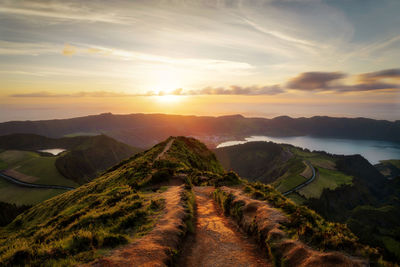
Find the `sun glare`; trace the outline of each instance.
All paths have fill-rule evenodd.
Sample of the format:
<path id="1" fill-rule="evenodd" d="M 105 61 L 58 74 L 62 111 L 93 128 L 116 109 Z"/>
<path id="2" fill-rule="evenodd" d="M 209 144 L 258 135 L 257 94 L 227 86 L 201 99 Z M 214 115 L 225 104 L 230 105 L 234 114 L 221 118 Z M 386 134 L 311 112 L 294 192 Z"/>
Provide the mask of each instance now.
<path id="1" fill-rule="evenodd" d="M 167 103 L 165 104 L 172 103 L 176 103 L 180 101 L 182 97 L 183 96 L 173 95 L 159 95 L 161 96 L 156 96 L 157 101 L 161 103 Z"/>

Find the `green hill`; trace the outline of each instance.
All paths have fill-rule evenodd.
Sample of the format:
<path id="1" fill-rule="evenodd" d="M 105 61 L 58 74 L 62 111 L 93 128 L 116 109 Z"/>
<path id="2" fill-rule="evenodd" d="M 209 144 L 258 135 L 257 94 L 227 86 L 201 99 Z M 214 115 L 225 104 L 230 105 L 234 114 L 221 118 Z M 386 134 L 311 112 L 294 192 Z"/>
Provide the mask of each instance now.
<path id="1" fill-rule="evenodd" d="M 347 156 L 333 155 L 323 152 L 310 151 L 289 145 L 260 142 L 254 142 L 216 149 L 215 152 L 225 169 L 232 169 L 242 176 L 251 180 L 271 184 L 280 192 L 284 192 L 306 181 L 307 166 L 301 163 L 308 162 L 316 169 L 316 177 L 314 181 L 293 193 L 286 196 L 299 204 L 308 206 L 329 220 L 346 223 L 365 243 L 383 248 L 383 253 L 390 259 L 394 261 L 400 261 L 400 239 L 397 218 L 400 211 L 399 192 L 399 178 L 388 180 L 372 165 L 365 159 L 359 155 Z M 394 169 L 397 161 L 384 161 L 379 166 L 381 172 L 383 167 L 389 166 Z M 282 156 L 285 151 L 287 156 Z"/>
<path id="2" fill-rule="evenodd" d="M 148 187 L 164 181 L 171 177 L 172 172 L 213 172 L 217 175 L 222 173 L 222 168 L 216 160 L 215 156 L 204 145 L 193 139 L 177 138 L 166 157 L 162 159 L 156 159 L 170 140 L 161 143 L 149 150 L 138 154 L 114 167 L 96 179 L 72 191 L 64 193 L 35 206 L 17 217 L 11 224 L 0 230 L 0 264 L 25 264 L 40 265 L 44 263 L 51 265 L 68 265 L 89 261 L 100 255 L 103 249 L 107 250 L 120 244 L 124 244 L 133 239 L 146 233 L 152 226 L 163 205 L 163 201 L 157 192 L 148 191 Z"/>
<path id="3" fill-rule="evenodd" d="M 380 161 L 380 163 L 375 165 L 375 166 L 381 173 L 383 175 L 387 178 L 390 179 L 392 179 L 400 176 L 400 160 L 396 160 L 392 159 L 394 160 L 384 160 Z"/>
<path id="4" fill-rule="evenodd" d="M 228 215 L 240 220 L 255 213 L 255 204 L 281 214 L 286 217 L 279 227 L 282 234 L 267 233 L 272 229 L 247 228 L 248 234 L 260 238 L 264 253 L 275 263 L 284 262 L 286 258 L 292 260 L 296 257 L 293 253 L 286 254 L 288 242 L 304 251 L 302 261 L 311 256 L 320 263 L 329 262 L 330 266 L 336 262 L 358 262 L 346 256 L 348 254 L 368 259 L 374 263 L 382 262 L 375 250 L 359 243 L 356 237 L 345 225 L 327 222 L 323 218 L 304 206 L 299 206 L 284 197 L 272 187 L 257 183 L 251 183 L 241 179 L 234 172 L 225 172 L 214 154 L 203 144 L 192 138 L 172 137 L 165 141 L 116 165 L 100 176 L 76 189 L 57 196 L 35 206 L 21 214 L 7 226 L 0 229 L 0 265 L 67 266 L 87 263 L 99 258 L 98 264 L 109 262 L 115 253 L 114 247 L 119 246 L 118 252 L 127 242 L 132 248 L 149 235 L 159 234 L 158 238 L 152 237 L 151 242 L 156 242 L 154 250 L 161 244 L 162 255 L 171 259 L 179 256 L 180 248 L 183 244 L 183 236 L 193 228 L 194 200 L 191 189 L 193 184 L 199 186 L 215 186 L 219 189 L 213 192 L 217 202 Z M 180 210 L 182 206 L 167 207 L 168 200 L 163 192 L 171 192 L 170 188 L 183 188 L 179 196 L 184 202 L 184 211 L 179 218 L 184 221 L 184 225 L 177 224 L 171 217 L 164 218 L 162 214 L 168 214 L 172 210 Z M 128 258 L 132 253 L 140 257 L 146 252 L 136 254 L 132 251 Z M 156 228 L 159 224 L 168 226 L 164 228 Z M 342 251 L 329 254 L 332 249 Z M 229 190 L 242 193 L 229 194 Z M 140 246 L 139 252 L 146 249 Z M 162 265 L 168 263 L 164 259 Z M 235 199 L 240 195 L 241 200 Z M 124 260 L 118 257 L 117 261 Z M 148 260 L 156 260 L 144 257 Z"/>
<path id="5" fill-rule="evenodd" d="M 142 150 L 124 144 L 104 135 L 92 136 L 81 136 L 55 139 L 37 135 L 29 134 L 11 134 L 13 135 L 0 136 L 0 149 L 4 150 L 0 155 L 0 169 L 12 169 L 26 175 L 38 178 L 35 182 L 46 184 L 56 184 L 74 186 L 87 182 L 103 171 L 123 160 Z M 39 150 L 54 149 L 55 147 L 66 150 L 57 156 L 52 156 L 51 154 L 38 152 Z M 66 180 L 67 178 L 73 181 Z"/>

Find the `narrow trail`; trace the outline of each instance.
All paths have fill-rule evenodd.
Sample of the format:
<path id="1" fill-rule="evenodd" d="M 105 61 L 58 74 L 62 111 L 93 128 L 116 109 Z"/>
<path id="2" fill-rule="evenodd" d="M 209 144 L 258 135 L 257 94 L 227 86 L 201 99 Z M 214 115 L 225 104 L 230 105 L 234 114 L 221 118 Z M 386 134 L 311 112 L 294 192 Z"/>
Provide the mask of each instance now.
<path id="1" fill-rule="evenodd" d="M 164 148 L 162 152 L 159 154 L 157 156 L 154 161 L 157 161 L 158 160 L 169 150 L 175 139 L 173 137 L 167 144 Z"/>
<path id="2" fill-rule="evenodd" d="M 195 267 L 200 266 L 209 267 L 220 267 L 224 266 L 237 267 L 244 267 L 273 266 L 265 257 L 257 244 L 246 238 L 244 234 L 236 230 L 232 222 L 223 215 L 219 213 L 210 194 L 214 188 L 206 187 L 196 187 L 195 190 L 197 206 L 197 221 L 195 227 L 195 234 L 187 238 L 181 256 L 176 265 L 181 266 Z"/>

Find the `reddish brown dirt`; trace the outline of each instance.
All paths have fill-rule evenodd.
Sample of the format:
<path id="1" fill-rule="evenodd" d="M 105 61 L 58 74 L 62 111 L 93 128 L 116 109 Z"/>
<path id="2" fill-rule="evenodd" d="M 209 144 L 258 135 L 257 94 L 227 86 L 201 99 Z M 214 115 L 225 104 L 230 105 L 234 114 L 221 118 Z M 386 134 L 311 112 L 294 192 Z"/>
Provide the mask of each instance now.
<path id="1" fill-rule="evenodd" d="M 162 217 L 157 223 L 154 229 L 148 234 L 130 244 L 118 249 L 112 251 L 110 255 L 99 259 L 88 265 L 90 266 L 167 266 L 171 259 L 171 255 L 170 250 L 177 250 L 184 232 L 186 226 L 184 220 L 186 213 L 184 209 L 181 194 L 183 191 L 183 186 L 171 186 L 167 191 L 162 194 L 162 198 L 166 200 L 164 215 Z"/>
<path id="2" fill-rule="evenodd" d="M 177 266 L 185 266 L 192 267 L 202 266 L 206 267 L 211 266 L 216 267 L 227 266 L 234 267 L 244 266 L 248 267 L 269 266 L 273 266 L 266 259 L 255 243 L 245 237 L 247 236 L 236 230 L 234 224 L 218 211 L 211 196 L 211 192 L 215 189 L 210 187 L 195 187 L 197 207 L 197 221 L 195 227 L 195 234 L 191 236 L 186 240 L 184 249 L 183 249 L 181 258 L 177 261 Z"/>

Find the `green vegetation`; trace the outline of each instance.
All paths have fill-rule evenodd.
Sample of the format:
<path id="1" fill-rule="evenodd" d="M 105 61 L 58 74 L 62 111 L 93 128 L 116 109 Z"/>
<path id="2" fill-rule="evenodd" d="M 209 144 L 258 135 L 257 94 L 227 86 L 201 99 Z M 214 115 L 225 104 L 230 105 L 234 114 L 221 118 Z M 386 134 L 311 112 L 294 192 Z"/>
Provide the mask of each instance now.
<path id="1" fill-rule="evenodd" d="M 98 176 L 102 172 L 112 166 L 142 150 L 127 145 L 119 142 L 105 135 L 87 136 L 79 136 L 67 138 L 60 138 L 56 139 L 38 135 L 30 134 L 12 134 L 10 135 L 0 136 L 0 149 L 24 151 L 25 155 L 15 155 L 19 162 L 15 162 L 12 154 L 6 156 L 6 164 L 10 161 L 16 164 L 26 159 L 26 163 L 21 168 L 27 168 L 26 172 L 34 172 L 43 173 L 42 177 L 48 177 L 50 180 L 52 176 L 57 175 L 60 177 L 68 178 L 67 183 L 62 185 L 76 186 L 79 184 L 83 184 Z M 68 150 L 55 157 L 50 156 L 44 153 L 39 153 L 48 157 L 43 157 L 37 162 L 31 163 L 27 160 L 38 155 L 37 150 L 53 148 L 60 148 Z M 0 167 L 5 168 L 10 168 L 1 162 L 0 156 Z M 35 176 L 29 173 L 28 175 Z"/>
<path id="2" fill-rule="evenodd" d="M 17 215 L 30 208 L 32 206 L 24 205 L 18 206 L 18 205 L 2 202 L 0 202 L 0 227 L 9 224 Z"/>
<path id="3" fill-rule="evenodd" d="M 282 223 L 282 229 L 290 238 L 300 240 L 318 250 L 328 251 L 333 250 L 339 250 L 351 254 L 369 258 L 372 263 L 378 263 L 382 260 L 379 254 L 378 250 L 371 248 L 360 243 L 357 238 L 346 225 L 327 221 L 315 212 L 304 206 L 298 205 L 286 198 L 271 186 L 259 183 L 249 183 L 245 186 L 244 190 L 250 197 L 264 201 L 281 211 L 286 215 L 289 221 L 286 223 Z M 229 196 L 224 193 L 225 205 L 228 205 L 229 198 L 235 197 L 233 195 Z M 238 206 L 235 213 L 240 217 L 241 207 Z M 217 195 L 222 193 L 217 191 Z M 233 206 L 228 208 L 232 210 Z M 269 239 L 264 241 L 268 243 Z"/>
<path id="4" fill-rule="evenodd" d="M 301 158 L 310 162 L 314 167 L 318 167 L 327 169 L 334 170 L 336 165 L 335 160 L 333 156 L 328 154 L 315 152 L 310 152 L 309 150 L 291 146 L 286 146 L 289 148 L 291 152 Z"/>
<path id="5" fill-rule="evenodd" d="M 395 205 L 387 205 L 376 207 L 367 205 L 363 206 L 359 206 L 354 209 L 346 222 L 353 231 L 359 236 L 362 242 L 371 243 L 375 244 L 386 249 L 385 256 L 393 260 L 400 258 L 400 228 L 398 220 L 400 217 L 400 211 Z"/>
<path id="6" fill-rule="evenodd" d="M 92 136 L 101 135 L 101 133 L 95 132 L 74 132 L 76 133 L 72 133 L 64 135 L 63 137 L 70 137 L 85 136 Z"/>
<path id="7" fill-rule="evenodd" d="M 318 172 L 316 178 L 313 182 L 299 190 L 298 189 L 298 193 L 302 196 L 306 198 L 320 198 L 321 194 L 322 194 L 323 190 L 327 188 L 333 190 L 343 185 L 351 185 L 353 177 L 352 177 L 341 172 L 322 168 L 318 168 Z"/>
<path id="8" fill-rule="evenodd" d="M 290 190 L 295 187 L 303 183 L 309 179 L 304 177 L 301 174 L 305 169 L 307 167 L 302 160 L 294 157 L 289 160 L 285 165 L 287 166 L 287 171 L 273 183 L 273 185 L 277 190 L 281 192 L 285 192 Z"/>
<path id="9" fill-rule="evenodd" d="M 58 156 L 42 156 L 36 152 L 24 151 L 8 150 L 0 153 L 0 158 L 6 165 L 6 169 L 11 169 L 19 173 L 32 177 L 33 178 L 26 181 L 39 184 L 44 184 L 61 185 L 75 187 L 79 185 L 61 175 L 57 170 L 55 164 L 56 159 L 57 161 Z M 14 177 L 18 179 L 22 177 Z"/>
<path id="10" fill-rule="evenodd" d="M 14 204 L 19 205 L 34 205 L 48 199 L 60 194 L 66 192 L 66 190 L 56 189 L 45 189 L 31 188 L 18 186 L 2 179 L 0 179 L 0 201 Z"/>
<path id="11" fill-rule="evenodd" d="M 11 224 L 0 230 L 0 264 L 11 265 L 27 264 L 32 265 L 40 265 L 44 263 L 51 265 L 75 264 L 81 262 L 87 262 L 95 258 L 102 249 L 108 249 L 127 242 L 133 238 L 144 234 L 150 229 L 162 207 L 162 200 L 153 193 L 140 192 L 132 185 L 136 184 L 150 173 L 152 161 L 156 154 L 163 148 L 163 143 L 123 165 L 107 173 L 93 181 L 75 190 L 70 191 L 38 204 L 19 216 Z"/>
<path id="12" fill-rule="evenodd" d="M 113 247 L 123 244 L 147 233 L 153 226 L 163 208 L 164 200 L 160 198 L 158 188 L 149 191 L 149 186 L 153 186 L 178 173 L 189 173 L 193 171 L 215 171 L 222 172 L 222 168 L 216 160 L 214 154 L 199 142 L 194 139 L 179 137 L 174 140 L 169 152 L 159 159 L 155 161 L 157 157 L 171 139 L 165 141 L 144 152 L 137 154 L 106 171 L 102 176 L 76 189 L 57 196 L 41 203 L 21 214 L 12 222 L 4 228 L 0 228 L 0 265 L 58 265 L 74 265 L 91 261 Z M 194 196 L 190 189 L 190 183 L 187 179 L 188 183 L 185 198 L 188 214 L 186 224 L 189 231 L 193 230 L 192 220 L 194 215 Z"/>
<path id="13" fill-rule="evenodd" d="M 393 160 L 384 160 L 380 161 L 380 163 L 375 165 L 376 168 L 380 171 L 382 175 L 389 179 L 392 179 L 397 177 L 400 176 L 400 160 L 396 160 L 392 159 Z"/>
<path id="14" fill-rule="evenodd" d="M 381 163 L 388 163 L 394 166 L 399 169 L 400 169 L 400 161 L 399 159 L 395 160 L 394 159 L 390 160 L 382 160 Z"/>

